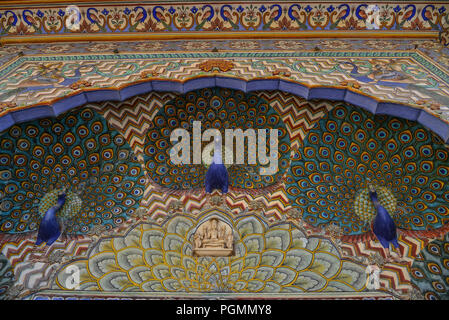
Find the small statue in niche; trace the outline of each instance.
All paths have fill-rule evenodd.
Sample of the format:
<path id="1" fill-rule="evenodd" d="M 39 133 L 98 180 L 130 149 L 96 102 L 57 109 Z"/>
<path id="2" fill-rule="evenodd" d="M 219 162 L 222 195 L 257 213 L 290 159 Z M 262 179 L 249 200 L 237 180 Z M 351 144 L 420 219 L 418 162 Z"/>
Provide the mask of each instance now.
<path id="1" fill-rule="evenodd" d="M 194 253 L 198 256 L 228 256 L 232 254 L 233 250 L 233 233 L 231 227 L 225 223 L 220 221 L 216 218 L 212 218 L 199 226 L 193 237 Z"/>

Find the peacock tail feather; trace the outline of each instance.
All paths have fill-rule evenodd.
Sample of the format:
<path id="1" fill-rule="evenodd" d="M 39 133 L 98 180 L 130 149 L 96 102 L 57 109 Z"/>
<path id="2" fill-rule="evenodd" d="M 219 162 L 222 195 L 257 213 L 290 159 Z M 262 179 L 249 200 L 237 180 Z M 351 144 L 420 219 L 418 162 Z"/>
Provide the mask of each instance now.
<path id="1" fill-rule="evenodd" d="M 411 282 L 420 288 L 425 298 L 429 300 L 432 299 L 436 299 L 449 300 L 449 234 L 446 234 L 446 236 L 442 238 L 429 243 L 423 249 L 412 264 L 410 275 L 411 275 Z"/>
<path id="2" fill-rule="evenodd" d="M 331 223 L 340 225 L 345 235 L 359 235 L 369 231 L 371 222 L 375 216 L 375 211 L 368 195 L 367 184 L 371 183 L 377 186 L 380 203 L 385 207 L 394 220 L 397 227 L 409 231 L 435 230 L 444 226 L 449 220 L 449 210 L 447 204 L 449 200 L 449 186 L 446 182 L 449 175 L 449 167 L 447 163 L 449 150 L 438 137 L 416 122 L 383 115 L 373 115 L 366 111 L 345 105 L 338 105 L 321 119 L 305 138 L 303 147 L 294 156 L 291 167 L 286 179 L 287 193 L 294 207 L 298 209 L 306 222 L 314 226 L 321 226 Z"/>
<path id="3" fill-rule="evenodd" d="M 88 233 L 95 225 L 103 224 L 109 229 L 121 224 L 138 207 L 140 198 L 143 193 L 145 182 L 141 166 L 123 136 L 109 126 L 104 118 L 90 109 L 85 108 L 72 111 L 55 118 L 47 118 L 16 125 L 1 134 L 0 157 L 0 194 L 2 198 L 0 216 L 0 231 L 7 233 L 21 233 L 36 230 L 41 219 L 47 210 L 56 204 L 58 193 L 63 187 L 67 187 L 67 201 L 59 212 L 59 217 L 71 220 L 65 232 L 76 234 Z"/>
<path id="4" fill-rule="evenodd" d="M 170 150 L 173 145 L 170 140 L 170 136 L 173 130 L 179 128 L 187 129 L 191 136 L 190 146 L 192 146 L 193 121 L 201 121 L 201 131 L 212 128 L 216 128 L 221 132 L 223 140 L 223 155 L 230 150 L 224 149 L 225 141 L 225 129 L 233 129 L 240 128 L 244 130 L 253 128 L 257 133 L 257 129 L 278 129 L 279 169 L 274 175 L 259 175 L 259 169 L 261 165 L 257 156 L 257 164 L 248 164 L 248 149 L 246 139 L 245 144 L 244 165 L 235 164 L 228 166 L 229 180 L 230 187 L 252 190 L 268 187 L 278 182 L 289 165 L 290 138 L 280 115 L 263 99 L 254 94 L 244 92 L 236 90 L 216 88 L 210 88 L 194 91 L 178 96 L 160 109 L 151 123 L 146 135 L 144 155 L 145 166 L 152 181 L 161 187 L 177 190 L 189 190 L 202 188 L 209 163 L 193 164 L 193 147 L 190 148 L 190 157 L 192 164 L 175 165 L 170 160 Z M 267 155 L 269 155 L 269 133 L 267 133 Z M 194 143 L 202 143 L 202 151 L 210 141 Z M 236 153 L 233 149 L 234 158 Z"/>

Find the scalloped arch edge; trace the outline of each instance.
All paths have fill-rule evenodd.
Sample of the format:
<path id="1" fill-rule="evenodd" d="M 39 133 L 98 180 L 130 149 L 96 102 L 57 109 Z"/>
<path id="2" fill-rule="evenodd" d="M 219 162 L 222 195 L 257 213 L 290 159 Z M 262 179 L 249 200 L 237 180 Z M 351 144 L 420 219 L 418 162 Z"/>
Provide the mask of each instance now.
<path id="1" fill-rule="evenodd" d="M 266 90 L 267 91 L 278 90 L 293 94 L 308 100 L 313 99 L 322 99 L 348 103 L 366 110 L 374 114 L 381 114 L 388 115 L 418 122 L 439 136 L 445 143 L 449 143 L 449 124 L 424 110 L 400 103 L 378 101 L 373 97 L 364 95 L 346 88 L 319 86 L 311 87 L 298 83 L 281 79 L 254 79 L 249 81 L 225 76 L 209 76 L 187 80 L 183 82 L 174 80 L 152 80 L 131 84 L 122 88 L 114 89 L 107 88 L 103 89 L 87 90 L 64 97 L 55 99 L 53 103 L 41 104 L 20 110 L 10 112 L 0 118 L 0 133 L 15 124 L 47 117 L 56 117 L 65 112 L 88 103 L 108 101 L 123 101 L 135 96 L 149 93 L 153 91 L 166 92 L 174 92 L 183 94 L 193 90 L 213 87 L 217 87 L 240 90 L 246 92 Z"/>

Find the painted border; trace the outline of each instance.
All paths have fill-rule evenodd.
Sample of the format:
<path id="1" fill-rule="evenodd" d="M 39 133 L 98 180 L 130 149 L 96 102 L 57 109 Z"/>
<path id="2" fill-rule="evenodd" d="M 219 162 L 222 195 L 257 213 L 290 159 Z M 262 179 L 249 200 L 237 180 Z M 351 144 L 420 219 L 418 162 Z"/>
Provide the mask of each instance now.
<path id="1" fill-rule="evenodd" d="M 298 2 L 286 0 L 276 2 L 259 0 L 254 3 L 236 0 L 224 1 L 209 1 L 193 0 L 187 1 L 171 0 L 163 2 L 149 1 L 138 2 L 132 1 L 103 0 L 98 2 L 87 0 L 62 2 L 58 0 L 28 0 L 22 1 L 12 0 L 0 5 L 0 25 L 1 43 L 46 42 L 53 41 L 112 40 L 119 41 L 145 39 L 210 39 L 234 37 L 237 33 L 242 38 L 298 37 L 302 38 L 331 37 L 374 37 L 379 38 L 388 37 L 415 38 L 430 37 L 436 40 L 448 21 L 449 5 L 442 1 L 429 2 L 421 1 L 405 2 L 405 0 L 395 1 L 354 0 L 350 1 L 333 0 L 322 2 L 315 0 Z M 73 14 L 79 17 L 79 28 L 72 28 L 66 24 L 69 18 L 74 18 Z M 79 8 L 66 13 L 68 4 L 74 4 Z M 369 17 L 381 17 L 379 22 L 374 26 Z M 374 4 L 378 9 L 369 8 Z M 114 23 L 110 24 L 111 18 Z"/>
<path id="2" fill-rule="evenodd" d="M 201 40 L 240 39 L 322 39 L 346 38 L 359 39 L 426 39 L 438 41 L 439 37 L 439 31 L 421 31 L 417 32 L 411 31 L 380 31 L 376 32 L 351 30 L 349 31 L 328 31 L 316 30 L 314 31 L 276 32 L 265 32 L 261 31 L 255 32 L 231 32 L 227 31 L 217 32 L 197 32 L 147 33 L 107 34 L 89 34 L 57 35 L 51 34 L 40 36 L 31 36 L 27 35 L 21 36 L 9 36 L 0 38 L 0 44 L 4 45 L 9 44 L 43 43 L 66 42 L 91 41 L 131 41 L 154 40 Z"/>

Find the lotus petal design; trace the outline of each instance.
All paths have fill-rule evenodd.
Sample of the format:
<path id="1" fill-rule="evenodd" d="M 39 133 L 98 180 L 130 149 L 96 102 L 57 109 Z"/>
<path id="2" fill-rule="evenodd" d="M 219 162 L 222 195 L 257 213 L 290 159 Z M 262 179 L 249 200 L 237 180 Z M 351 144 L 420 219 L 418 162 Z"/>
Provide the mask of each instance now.
<path id="1" fill-rule="evenodd" d="M 107 291 L 178 292 L 262 292 L 276 293 L 318 291 L 363 291 L 365 287 L 365 267 L 341 258 L 337 250 L 331 241 L 315 237 L 308 238 L 292 224 L 285 223 L 269 227 L 256 216 L 246 216 L 236 219 L 233 223 L 226 219 L 233 226 L 235 255 L 228 257 L 198 257 L 193 255 L 192 239 L 195 230 L 202 222 L 186 216 L 175 216 L 161 227 L 146 223 L 139 224 L 126 235 L 121 237 L 103 239 L 92 250 L 86 259 L 70 263 L 80 268 L 81 290 Z M 57 273 L 54 289 L 68 289 L 64 287 L 68 274 L 64 270 L 71 265 L 66 265 Z"/>

